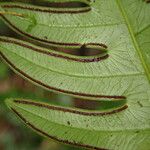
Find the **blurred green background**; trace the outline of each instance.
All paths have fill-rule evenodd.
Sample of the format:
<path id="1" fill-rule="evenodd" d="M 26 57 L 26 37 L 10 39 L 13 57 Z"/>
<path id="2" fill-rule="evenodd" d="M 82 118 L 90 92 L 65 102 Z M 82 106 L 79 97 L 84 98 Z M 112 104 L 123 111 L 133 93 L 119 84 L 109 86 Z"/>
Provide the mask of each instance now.
<path id="1" fill-rule="evenodd" d="M 31 84 L 20 77 L 10 70 L 9 67 L 0 59 L 0 150 L 82 150 L 79 148 L 77 148 L 61 144 L 45 138 L 41 136 L 34 132 L 23 124 L 6 106 L 4 102 L 5 99 L 10 97 L 19 98 L 31 99 L 44 101 L 48 103 L 52 103 L 60 105 L 72 105 L 73 102 L 71 97 L 53 94 Z M 16 38 L 16 33 L 15 33 L 11 30 L 0 20 L 0 35 L 11 36 L 15 36 Z"/>

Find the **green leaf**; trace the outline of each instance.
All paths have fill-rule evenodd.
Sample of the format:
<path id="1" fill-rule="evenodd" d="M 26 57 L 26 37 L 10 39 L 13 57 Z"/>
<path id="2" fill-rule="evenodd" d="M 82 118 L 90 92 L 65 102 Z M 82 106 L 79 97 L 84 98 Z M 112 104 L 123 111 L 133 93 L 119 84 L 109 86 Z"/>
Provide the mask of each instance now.
<path id="1" fill-rule="evenodd" d="M 46 44 L 61 46 L 66 46 L 71 47 L 73 46 L 78 47 L 85 43 L 98 43 L 103 42 L 108 44 L 109 40 L 107 39 L 112 39 L 112 37 L 107 37 L 107 35 L 113 33 L 114 29 L 122 27 L 123 20 L 120 15 L 117 6 L 114 2 L 104 1 L 97 1 L 94 3 L 92 3 L 92 10 L 87 11 L 89 12 L 80 13 L 77 8 L 51 8 L 35 6 L 27 4 L 15 3 L 1 3 L 1 7 L 6 11 L 13 11 L 24 14 L 26 16 L 24 20 L 23 18 L 9 15 L 4 15 L 3 18 L 13 29 L 18 32 L 33 38 L 48 43 Z M 70 9 L 75 11 L 76 13 L 59 13 L 52 12 L 52 10 L 59 11 L 69 11 Z M 85 9 L 83 6 L 80 10 Z M 106 9 L 110 6 L 110 10 Z"/>
<path id="2" fill-rule="evenodd" d="M 46 89 L 71 95 L 77 97 L 93 100 L 101 100 L 105 107 L 100 108 L 99 113 L 103 111 L 106 115 L 82 115 L 83 110 L 75 110 L 81 113 L 64 112 L 67 108 L 61 109 L 57 106 L 48 106 L 44 104 L 29 101 L 11 100 L 7 100 L 7 105 L 12 108 L 21 119 L 32 128 L 38 132 L 56 140 L 66 143 L 96 149 L 102 148 L 120 150 L 136 150 L 147 149 L 150 144 L 150 87 L 149 83 L 150 79 L 150 10 L 149 4 L 145 1 L 131 0 L 106 0 L 98 0 L 83 8 L 52 8 L 42 7 L 19 3 L 1 3 L 1 7 L 7 12 L 14 12 L 24 16 L 18 16 L 6 13 L 2 15 L 3 20 L 16 31 L 39 42 L 47 44 L 53 47 L 50 49 L 42 48 L 26 42 L 10 38 L 0 37 L 0 55 L 14 71 L 33 83 Z M 54 49 L 78 49 L 82 47 L 89 48 L 98 49 L 101 54 L 93 56 L 75 56 L 54 51 Z M 111 111 L 115 111 L 126 106 L 126 100 L 128 105 L 127 109 L 114 114 L 107 113 Z M 54 111 L 54 107 L 59 109 Z M 108 109 L 104 109 L 107 105 Z"/>
<path id="3" fill-rule="evenodd" d="M 34 102 L 35 101 L 19 100 L 7 99 L 6 102 L 10 109 L 14 111 L 22 120 L 24 122 L 30 127 L 34 130 L 41 134 L 45 136 L 66 144 L 72 144 L 76 146 L 79 146 L 87 148 L 95 149 L 99 150 L 100 148 L 119 149 L 123 150 L 128 149 L 128 150 L 139 149 L 147 149 L 149 145 L 150 137 L 149 135 L 150 133 L 147 122 L 146 124 L 142 123 L 141 118 L 135 118 L 135 109 L 129 108 L 126 112 L 122 112 L 118 114 L 106 115 L 93 115 L 88 112 L 83 111 L 75 109 L 73 109 L 40 103 Z M 145 109 L 143 108 L 139 108 L 141 112 L 139 114 L 145 118 L 149 116 L 148 114 L 144 113 Z M 134 122 L 137 126 L 135 128 Z"/>

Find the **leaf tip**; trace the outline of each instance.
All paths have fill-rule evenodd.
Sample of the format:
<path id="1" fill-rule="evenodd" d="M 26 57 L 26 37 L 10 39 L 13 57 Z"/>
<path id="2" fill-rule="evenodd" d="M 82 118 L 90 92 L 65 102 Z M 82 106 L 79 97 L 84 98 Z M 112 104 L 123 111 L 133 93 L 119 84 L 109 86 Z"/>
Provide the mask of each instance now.
<path id="1" fill-rule="evenodd" d="M 5 104 L 8 105 L 6 106 L 10 108 L 11 107 L 14 105 L 14 100 L 11 98 L 7 98 L 6 100 L 5 98 Z"/>

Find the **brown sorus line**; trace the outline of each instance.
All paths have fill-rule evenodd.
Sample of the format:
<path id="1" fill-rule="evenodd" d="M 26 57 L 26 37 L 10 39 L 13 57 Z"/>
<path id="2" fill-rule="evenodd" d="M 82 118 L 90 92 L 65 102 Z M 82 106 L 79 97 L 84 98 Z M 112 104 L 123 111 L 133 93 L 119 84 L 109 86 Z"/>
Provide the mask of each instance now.
<path id="1" fill-rule="evenodd" d="M 88 149 L 99 150 L 107 150 L 105 149 L 104 149 L 88 145 L 80 143 L 75 142 L 71 142 L 67 140 L 59 139 L 58 137 L 52 136 L 36 127 L 23 117 L 20 113 L 15 110 L 16 109 L 11 108 L 12 111 L 23 121 L 30 127 L 36 131 L 42 134 L 47 137 L 59 142 L 66 144 L 75 145 L 73 146 L 83 147 Z"/>
<path id="2" fill-rule="evenodd" d="M 81 115 L 90 116 L 101 116 L 108 115 L 112 114 L 117 113 L 126 109 L 127 108 L 129 107 L 127 105 L 121 106 L 123 107 L 118 108 L 115 110 L 104 112 L 87 112 L 76 110 L 71 109 L 67 108 L 60 107 L 56 106 L 52 106 L 40 103 L 32 102 L 33 101 L 19 100 L 14 100 L 15 103 L 30 105 L 38 106 L 39 107 L 43 107 L 51 110 L 55 110 L 59 111 L 72 113 Z"/>
<path id="3" fill-rule="evenodd" d="M 80 10 L 78 9 L 79 10 L 74 9 L 70 10 L 69 9 L 67 10 L 53 10 L 47 9 L 37 8 L 33 7 L 35 8 L 26 6 L 14 5 L 2 5 L 3 8 L 17 8 L 27 10 L 35 11 L 49 13 L 55 13 L 59 14 L 60 13 L 61 14 L 66 13 L 70 13 L 74 14 L 83 13 L 87 12 L 91 10 L 90 6 L 84 7 Z"/>
<path id="4" fill-rule="evenodd" d="M 73 95 L 78 96 L 89 97 L 93 98 L 91 97 L 96 98 L 102 98 L 117 99 L 126 99 L 126 97 L 124 96 L 117 96 L 113 95 L 115 96 L 101 95 L 95 95 L 84 93 L 74 92 L 61 89 L 53 87 L 52 87 L 41 82 L 31 77 L 19 69 L 7 59 L 7 58 L 1 51 L 0 53 L 1 57 L 13 68 L 19 73 L 30 80 L 40 85 L 41 86 L 45 87 L 46 89 L 53 90 L 59 92 Z"/>
<path id="5" fill-rule="evenodd" d="M 91 45 L 95 46 L 99 46 L 102 47 L 106 49 L 108 48 L 107 45 L 106 45 L 102 43 L 87 43 L 82 45 L 83 46 L 93 46 Z"/>
<path id="6" fill-rule="evenodd" d="M 15 30 L 20 33 L 26 36 L 38 41 L 43 42 L 54 45 L 61 46 L 75 46 L 80 47 L 83 45 L 79 43 L 67 43 L 59 42 L 51 41 L 44 39 L 43 39 L 33 36 L 32 35 L 22 31 L 11 23 L 6 17 L 3 17 L 5 16 L 1 14 L 0 16 Z M 106 44 L 105 47 L 107 47 Z M 104 47 L 104 44 L 103 45 Z"/>
<path id="7" fill-rule="evenodd" d="M 9 40 L 1 38 L 0 37 L 0 41 L 8 43 L 11 43 L 22 46 L 23 47 L 31 49 L 34 51 L 44 54 L 51 56 L 65 59 L 74 61 L 86 63 L 93 62 L 97 62 L 108 58 L 110 56 L 107 54 L 105 55 L 100 57 L 90 58 L 75 58 L 66 56 L 59 54 L 54 53 L 46 51 L 41 50 L 43 49 L 32 47 L 34 46 L 30 46 L 26 44 L 13 40 L 10 40 L 9 38 Z M 102 44 L 98 44 L 96 45 L 100 45 Z M 93 44 L 95 43 L 90 43 Z M 102 45 L 104 45 L 103 43 Z"/>

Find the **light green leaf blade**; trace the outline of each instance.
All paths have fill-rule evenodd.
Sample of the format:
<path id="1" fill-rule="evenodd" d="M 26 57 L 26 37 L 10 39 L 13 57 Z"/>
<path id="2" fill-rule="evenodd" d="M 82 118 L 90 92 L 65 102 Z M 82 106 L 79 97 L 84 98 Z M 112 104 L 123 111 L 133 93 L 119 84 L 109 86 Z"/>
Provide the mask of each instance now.
<path id="1" fill-rule="evenodd" d="M 133 31 L 135 38 L 136 39 L 139 46 L 139 49 L 141 49 L 141 52 L 144 57 L 144 59 L 147 63 L 146 64 L 150 75 L 150 17 L 149 13 L 150 11 L 150 7 L 148 3 L 146 4 L 142 3 L 142 1 L 138 1 L 134 2 L 133 0 L 132 5 L 128 4 L 130 3 L 126 1 L 123 1 L 123 6 L 128 6 L 130 7 L 125 7 L 126 14 L 128 17 L 130 24 L 131 22 L 131 27 Z M 136 13 L 132 13 L 135 12 L 136 10 Z M 134 9 L 131 9 L 132 8 Z"/>
<path id="2" fill-rule="evenodd" d="M 6 102 L 10 109 L 11 109 L 30 127 L 34 130 L 43 135 L 47 137 L 66 144 L 72 144 L 76 146 L 99 150 L 101 149 L 130 150 L 147 149 L 150 143 L 150 133 L 149 129 L 145 126 L 146 124 L 141 123 L 140 124 L 141 120 L 137 122 L 133 115 L 131 115 L 135 110 L 130 108 L 117 114 L 107 115 L 102 116 L 100 115 L 97 116 L 81 114 L 83 113 L 77 114 L 82 110 L 71 109 L 36 102 L 27 100 L 19 100 L 7 99 Z M 140 126 L 138 128 L 133 125 L 135 122 Z M 145 108 L 139 108 L 142 113 Z M 132 122 L 132 125 L 128 123 Z M 146 114 L 143 115 L 146 117 Z"/>
<path id="3" fill-rule="evenodd" d="M 52 13 L 53 8 L 35 6 L 27 4 L 13 3 L 1 3 L 2 8 L 6 11 L 13 11 L 24 14 L 26 18 L 16 17 L 17 16 L 4 15 L 3 18 L 13 29 L 18 32 L 29 36 L 44 42 L 44 41 L 48 44 L 60 46 L 80 46 L 85 43 L 99 43 L 101 42 L 105 44 L 106 42 L 109 43 L 108 38 L 110 39 L 113 37 L 107 37 L 108 34 L 113 34 L 114 28 L 121 27 L 123 20 L 120 15 L 116 4 L 110 0 L 108 1 L 97 1 L 91 4 L 93 10 L 83 13 L 75 13 L 70 14 L 66 13 Z M 63 10 L 66 11 L 65 7 Z M 61 9 L 56 9 L 59 10 Z M 72 9 L 75 10 L 77 9 Z"/>
<path id="4" fill-rule="evenodd" d="M 81 97 L 91 99 L 104 99 L 108 98 L 113 99 L 118 98 L 115 96 L 124 96 L 129 100 L 133 102 L 140 101 L 148 99 L 149 89 L 149 84 L 147 78 L 144 74 L 142 67 L 141 66 L 141 71 L 137 70 L 137 67 L 140 67 L 140 62 L 134 66 L 130 61 L 128 62 L 120 59 L 121 65 L 126 62 L 130 64 L 131 68 L 130 66 L 126 68 L 122 66 L 117 66 L 116 70 L 114 70 L 113 63 L 115 61 L 113 57 L 104 60 L 91 62 L 91 63 L 77 61 L 80 60 L 85 59 L 89 57 L 72 56 L 58 52 L 56 52 L 35 46 L 29 43 L 9 38 L 1 37 L 0 40 L 0 49 L 2 58 L 6 61 L 11 68 L 25 78 L 34 83 L 45 88 L 46 89 L 54 91 L 72 95 L 77 97 Z M 74 58 L 78 60 L 76 61 L 71 59 Z M 122 71 L 118 69 L 122 69 Z"/>
<path id="5" fill-rule="evenodd" d="M 145 69 L 147 75 L 150 81 L 150 79 L 150 40 L 150 15 L 148 15 L 150 11 L 149 3 L 145 0 L 146 1 L 140 1 L 140 2 L 136 0 L 126 1 L 121 1 L 117 0 L 118 5 L 121 13 L 125 21 L 125 23 L 128 29 L 133 42 L 133 44 L 136 50 L 137 51 Z"/>
<path id="6" fill-rule="evenodd" d="M 137 27 L 136 32 L 134 30 L 134 24 L 131 30 L 133 31 L 128 31 L 128 26 L 132 26 L 132 22 L 129 22 L 127 17 L 132 15 L 126 15 L 126 9 L 130 11 L 132 9 L 128 9 L 128 5 L 129 5 L 136 9 L 136 8 L 140 11 L 142 6 L 141 15 L 139 20 L 140 24 L 143 24 L 143 27 L 148 26 L 149 22 L 149 15 L 144 15 L 148 17 L 143 17 L 142 15 L 146 14 L 150 11 L 148 3 L 142 1 L 138 4 L 137 0 L 133 0 L 131 3 L 134 6 L 130 5 L 130 2 L 130 1 L 123 2 L 119 1 L 97 1 L 92 3 L 91 6 L 92 10 L 88 12 L 82 13 L 72 14 L 60 13 L 60 14 L 48 12 L 52 9 L 48 8 L 36 7 L 32 5 L 28 5 L 17 3 L 1 3 L 1 6 L 7 11 L 13 11 L 24 14 L 25 18 L 14 16 L 8 15 L 4 15 L 3 18 L 12 28 L 23 34 L 33 38 L 33 39 L 37 39 L 42 42 L 46 42 L 48 44 L 57 46 L 74 47 L 74 46 L 79 47 L 83 44 L 88 43 L 102 43 L 107 45 L 109 50 L 115 50 L 115 52 L 121 52 L 120 49 L 122 48 L 131 51 L 134 49 L 140 51 L 139 49 L 143 42 L 146 43 L 142 40 L 141 45 L 137 38 L 138 45 L 133 39 L 133 34 L 141 30 Z M 149 57 L 147 48 L 149 45 L 145 47 L 146 54 L 147 62 Z M 143 64 L 148 76 L 149 71 L 147 69 L 150 65 L 144 66 L 147 64 Z M 128 51 L 126 50 L 126 57 L 132 57 Z M 133 16 L 131 19 L 138 18 Z M 123 9 L 125 10 L 120 9 L 120 4 Z M 144 51 L 139 53 L 145 53 Z M 138 56 L 142 57 L 141 54 Z M 130 24 L 127 24 L 128 21 Z M 121 48 L 118 46 L 121 45 Z M 127 16 L 125 20 L 125 16 Z"/>
<path id="7" fill-rule="evenodd" d="M 108 116 L 96 117 L 90 117 L 90 129 L 85 126 L 85 130 L 81 131 L 83 124 L 82 115 L 80 116 L 68 114 L 74 120 L 80 119 L 75 126 L 75 130 L 71 130 L 69 140 L 73 142 L 72 137 L 78 143 L 82 142 L 87 145 L 111 149 L 147 149 L 149 144 L 150 118 L 150 113 L 149 109 L 150 105 L 150 88 L 149 84 L 150 72 L 150 58 L 150 29 L 149 31 L 150 17 L 149 13 L 150 9 L 149 4 L 143 1 L 133 0 L 128 0 L 124 1 L 118 0 L 114 1 L 110 0 L 97 0 L 95 3 L 91 4 L 91 11 L 75 14 L 68 14 L 64 13 L 59 15 L 56 13 L 52 14 L 25 9 L 15 8 L 13 3 L 1 3 L 1 5 L 5 11 L 13 11 L 24 14 L 25 18 L 9 15 L 4 15 L 3 18 L 8 24 L 16 30 L 23 34 L 45 43 L 58 47 L 72 48 L 81 46 L 86 43 L 102 43 L 108 46 L 107 52 L 103 55 L 109 54 L 109 58 L 99 61 L 94 61 L 90 63 L 72 60 L 74 59 L 90 59 L 86 57 L 71 56 L 66 54 L 56 52 L 35 46 L 34 45 L 13 39 L 2 37 L 0 39 L 0 49 L 1 55 L 5 56 L 11 63 L 24 73 L 19 74 L 25 78 L 47 89 L 79 97 L 107 101 L 113 100 L 109 97 L 107 100 L 105 96 L 123 96 L 127 98 L 129 108 L 122 112 Z M 42 122 L 36 115 L 22 110 L 26 106 L 24 106 L 12 103 L 10 105 L 13 107 L 33 123 L 33 116 Z M 32 48 L 47 52 L 67 57 L 67 59 L 43 54 L 33 50 Z M 31 5 L 16 4 L 20 6 L 33 8 L 40 8 Z M 58 130 L 58 136 L 64 139 L 64 132 L 60 133 L 61 130 Z M 20 72 L 7 62 L 18 74 Z M 52 134 L 49 130 L 45 130 L 46 133 Z M 16 42 L 26 46 L 26 47 L 16 44 Z M 10 5 L 11 7 L 4 7 L 4 5 Z M 57 123 L 58 119 L 56 124 L 51 124 L 54 128 Z M 40 9 L 51 9 L 41 7 Z M 76 43 L 75 46 L 69 43 Z M 102 58 L 102 55 L 94 57 L 98 57 Z M 62 129 L 60 125 L 57 129 Z M 74 58 L 71 60 L 67 60 L 69 58 Z M 41 128 L 42 124 L 37 127 Z M 25 72 L 29 77 L 25 76 Z M 41 85 L 37 81 L 41 81 Z M 96 124 L 93 120 L 97 120 Z M 75 138 L 72 134 L 76 134 Z M 4 42 L 5 39 L 9 42 Z M 44 110 L 42 108 L 41 114 Z M 32 77 L 35 81 L 31 80 Z M 29 106 L 26 107 L 27 111 Z M 51 117 L 50 119 L 56 119 Z M 38 108 L 36 111 L 39 112 Z"/>

